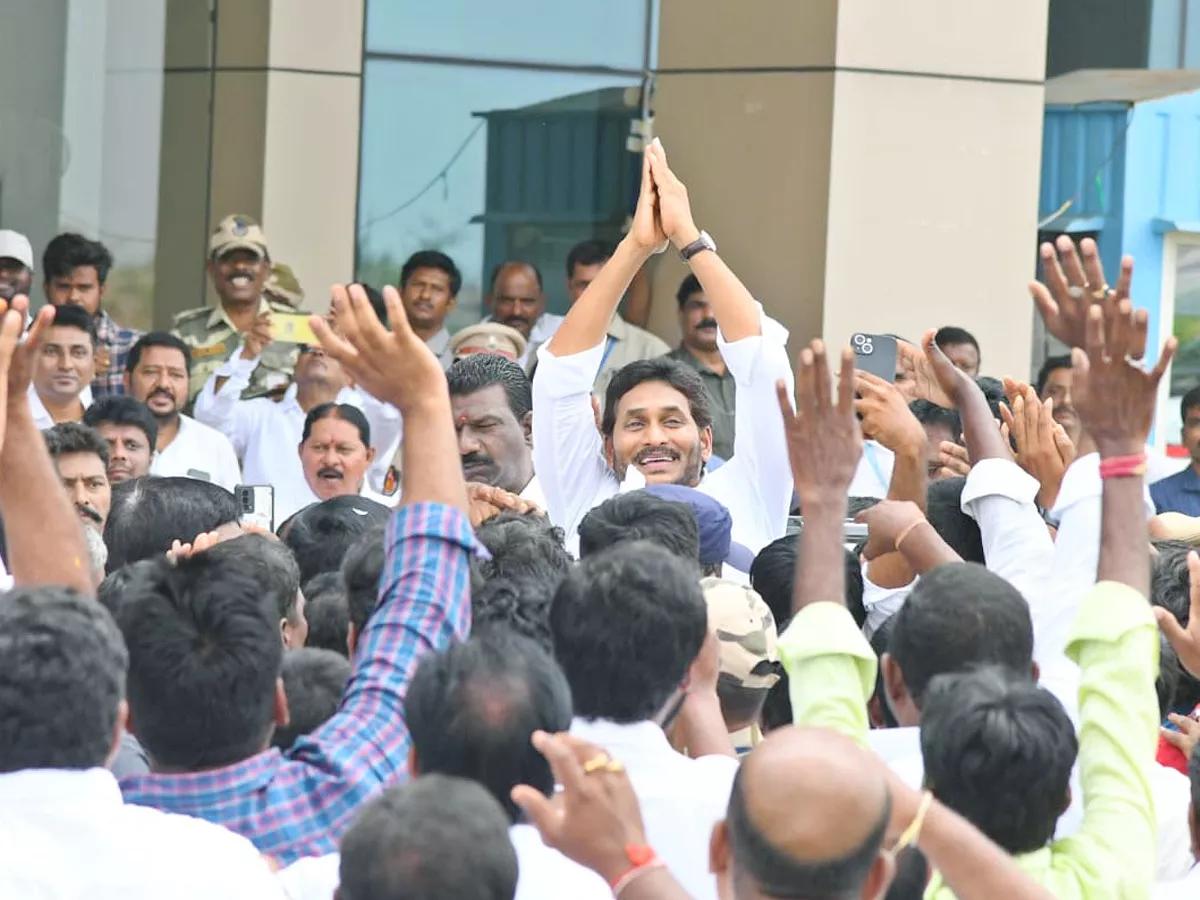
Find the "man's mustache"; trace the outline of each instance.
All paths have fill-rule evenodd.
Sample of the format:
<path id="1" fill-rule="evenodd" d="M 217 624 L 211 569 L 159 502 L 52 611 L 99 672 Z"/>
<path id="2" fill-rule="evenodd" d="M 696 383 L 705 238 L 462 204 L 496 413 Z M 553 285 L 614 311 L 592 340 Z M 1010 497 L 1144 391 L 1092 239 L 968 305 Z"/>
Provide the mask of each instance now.
<path id="1" fill-rule="evenodd" d="M 470 453 L 463 456 L 461 461 L 463 470 L 475 466 L 489 466 L 494 464 L 494 460 L 490 457 L 483 454 L 475 453 Z"/>
<path id="2" fill-rule="evenodd" d="M 84 504 L 77 504 L 76 507 L 78 511 L 98 524 L 103 523 L 103 517 L 94 509 Z"/>
<path id="3" fill-rule="evenodd" d="M 166 389 L 156 389 L 150 393 L 147 399 L 151 399 L 157 396 L 162 396 L 172 401 L 176 400 L 173 393 Z"/>
<path id="4" fill-rule="evenodd" d="M 515 325 L 521 324 L 528 325 L 532 321 L 524 316 L 514 315 L 504 319 L 502 323 L 511 327 Z"/>
<path id="5" fill-rule="evenodd" d="M 343 479 L 344 475 L 341 471 L 331 467 L 321 467 L 317 473 L 318 477 L 334 477 L 338 479 Z"/>
<path id="6" fill-rule="evenodd" d="M 718 324 L 715 318 L 707 318 L 700 321 L 696 326 L 697 329 L 712 328 L 717 328 Z"/>

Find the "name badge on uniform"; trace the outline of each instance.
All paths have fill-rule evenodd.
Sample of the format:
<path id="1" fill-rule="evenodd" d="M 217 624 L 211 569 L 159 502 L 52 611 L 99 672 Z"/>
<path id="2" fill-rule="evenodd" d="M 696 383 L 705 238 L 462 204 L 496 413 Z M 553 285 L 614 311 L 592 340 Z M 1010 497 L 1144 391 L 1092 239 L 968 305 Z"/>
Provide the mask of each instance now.
<path id="1" fill-rule="evenodd" d="M 200 359 L 205 359 L 218 356 L 223 356 L 226 351 L 226 346 L 225 341 L 217 344 L 193 347 L 189 348 L 193 360 Z"/>

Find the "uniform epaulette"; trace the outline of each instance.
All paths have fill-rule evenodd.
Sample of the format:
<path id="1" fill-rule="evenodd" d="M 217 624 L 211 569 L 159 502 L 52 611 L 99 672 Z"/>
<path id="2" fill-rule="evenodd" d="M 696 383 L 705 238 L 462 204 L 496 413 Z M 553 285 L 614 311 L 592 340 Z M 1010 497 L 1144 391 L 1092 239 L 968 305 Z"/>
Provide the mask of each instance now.
<path id="1" fill-rule="evenodd" d="M 202 316 L 206 316 L 212 312 L 212 307 L 201 307 L 183 311 L 175 315 L 172 322 L 177 325 L 196 319 Z"/>

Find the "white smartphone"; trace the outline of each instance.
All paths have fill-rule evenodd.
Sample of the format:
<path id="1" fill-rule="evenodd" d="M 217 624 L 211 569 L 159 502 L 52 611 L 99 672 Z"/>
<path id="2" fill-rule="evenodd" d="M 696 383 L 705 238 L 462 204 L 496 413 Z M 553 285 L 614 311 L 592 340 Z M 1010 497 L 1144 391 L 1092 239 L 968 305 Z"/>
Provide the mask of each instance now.
<path id="1" fill-rule="evenodd" d="M 274 488 L 270 485 L 239 485 L 234 489 L 241 515 L 239 520 L 244 524 L 255 525 L 274 533 Z"/>

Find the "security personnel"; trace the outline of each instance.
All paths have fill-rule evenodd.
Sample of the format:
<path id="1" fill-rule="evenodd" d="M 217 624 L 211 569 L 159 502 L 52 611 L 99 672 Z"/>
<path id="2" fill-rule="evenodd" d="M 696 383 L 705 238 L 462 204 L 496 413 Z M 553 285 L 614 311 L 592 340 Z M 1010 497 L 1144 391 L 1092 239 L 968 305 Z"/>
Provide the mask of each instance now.
<path id="1" fill-rule="evenodd" d="M 238 214 L 224 218 L 210 236 L 208 268 L 220 305 L 189 310 L 175 316 L 173 332 L 189 346 L 191 353 L 190 393 L 192 397 L 201 390 L 211 375 L 229 358 L 240 351 L 244 336 L 259 318 L 269 318 L 271 313 L 295 313 L 295 309 L 266 295 L 264 289 L 271 272 L 271 262 L 266 237 L 258 223 L 246 216 Z M 291 380 L 297 355 L 296 345 L 273 341 L 267 346 L 241 398 L 246 399 L 283 392 Z"/>

